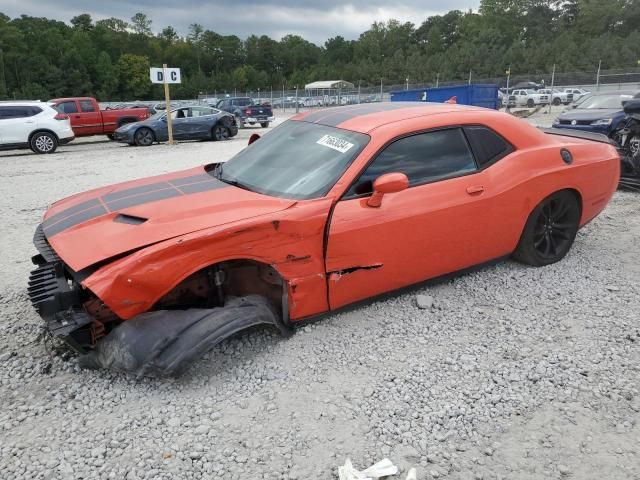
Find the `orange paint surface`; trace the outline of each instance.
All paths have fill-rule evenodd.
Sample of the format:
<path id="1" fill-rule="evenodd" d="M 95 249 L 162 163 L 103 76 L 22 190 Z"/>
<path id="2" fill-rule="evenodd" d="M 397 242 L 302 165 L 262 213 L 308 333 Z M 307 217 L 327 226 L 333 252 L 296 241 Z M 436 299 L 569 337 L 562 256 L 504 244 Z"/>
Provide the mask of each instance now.
<path id="1" fill-rule="evenodd" d="M 544 133 L 516 118 L 494 111 L 448 104 L 428 105 L 360 115 L 345 120 L 337 127 L 369 134 L 371 140 L 325 197 L 312 200 L 291 200 L 271 197 L 229 186 L 184 196 L 179 196 L 109 212 L 51 236 L 50 243 L 66 264 L 77 271 L 99 265 L 82 283 L 125 320 L 145 311 L 182 280 L 206 266 L 233 259 L 249 259 L 273 266 L 288 283 L 290 317 L 295 321 L 380 294 L 507 255 L 514 251 L 528 216 L 540 201 L 557 190 L 574 189 L 582 199 L 582 226 L 603 210 L 616 188 L 619 176 L 619 159 L 614 146 Z M 378 151 L 398 137 L 443 126 L 487 125 L 512 143 L 516 150 L 488 168 L 476 173 L 384 194 L 378 208 L 367 205 L 368 198 L 340 199 Z M 204 173 L 202 167 L 87 192 L 54 204 L 45 219 L 97 197 L 132 188 Z M 145 223 L 134 226 L 113 221 L 120 213 L 148 219 Z M 560 148 L 569 148 L 574 160 L 570 166 L 562 161 Z M 302 121 L 310 115 L 305 113 L 293 118 Z"/>

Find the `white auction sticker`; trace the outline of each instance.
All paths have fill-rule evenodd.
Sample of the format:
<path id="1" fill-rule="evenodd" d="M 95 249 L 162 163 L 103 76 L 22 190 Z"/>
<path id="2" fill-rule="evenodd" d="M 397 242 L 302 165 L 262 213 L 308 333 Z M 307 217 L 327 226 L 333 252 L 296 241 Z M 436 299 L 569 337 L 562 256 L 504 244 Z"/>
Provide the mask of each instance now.
<path id="1" fill-rule="evenodd" d="M 342 153 L 345 153 L 352 148 L 354 144 L 342 139 L 329 135 L 326 135 L 319 139 L 316 143 L 333 149 Z"/>

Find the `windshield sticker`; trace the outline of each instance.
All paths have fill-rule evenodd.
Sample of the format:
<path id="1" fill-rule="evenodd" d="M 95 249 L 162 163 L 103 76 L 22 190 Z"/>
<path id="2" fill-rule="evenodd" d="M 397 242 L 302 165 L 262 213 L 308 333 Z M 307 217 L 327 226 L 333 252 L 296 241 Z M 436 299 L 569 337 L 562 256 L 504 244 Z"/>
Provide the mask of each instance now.
<path id="1" fill-rule="evenodd" d="M 326 135 L 319 139 L 316 143 L 330 148 L 340 152 L 345 153 L 351 149 L 354 145 L 354 144 L 342 139 L 330 135 Z"/>

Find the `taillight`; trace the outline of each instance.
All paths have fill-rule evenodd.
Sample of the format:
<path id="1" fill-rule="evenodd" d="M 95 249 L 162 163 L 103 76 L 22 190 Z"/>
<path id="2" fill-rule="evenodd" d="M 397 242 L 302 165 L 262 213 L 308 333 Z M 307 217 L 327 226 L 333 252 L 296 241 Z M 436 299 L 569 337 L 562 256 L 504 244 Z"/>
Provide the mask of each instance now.
<path id="1" fill-rule="evenodd" d="M 251 109 L 246 109 L 245 113 L 248 115 L 251 115 Z"/>
<path id="2" fill-rule="evenodd" d="M 69 116 L 63 113 L 59 113 L 54 116 L 54 119 L 59 120 L 68 120 L 69 118 Z"/>

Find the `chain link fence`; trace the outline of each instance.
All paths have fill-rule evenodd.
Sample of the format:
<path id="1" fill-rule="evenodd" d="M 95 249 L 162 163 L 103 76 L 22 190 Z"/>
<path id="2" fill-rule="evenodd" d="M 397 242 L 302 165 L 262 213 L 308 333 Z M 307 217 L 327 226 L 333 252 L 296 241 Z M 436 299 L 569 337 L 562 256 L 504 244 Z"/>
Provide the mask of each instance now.
<path id="1" fill-rule="evenodd" d="M 392 92 L 397 91 L 472 84 L 495 84 L 504 89 L 508 86 L 513 88 L 526 82 L 534 82 L 548 87 L 562 88 L 571 87 L 582 88 L 588 91 L 640 90 L 640 67 L 627 69 L 563 72 L 559 70 L 552 72 L 511 73 L 496 77 L 476 77 L 471 71 L 466 79 L 457 78 L 449 79 L 443 78 L 436 72 L 432 81 L 413 81 L 409 79 L 403 84 L 385 84 L 384 79 L 377 85 L 365 85 L 361 82 L 353 88 L 310 90 L 292 88 L 285 86 L 269 87 L 253 90 L 235 88 L 222 91 L 202 92 L 197 99 L 175 101 L 175 106 L 193 103 L 206 104 L 214 107 L 219 100 L 227 96 L 236 97 L 249 97 L 257 104 L 269 104 L 277 112 L 289 113 L 304 110 L 344 105 L 390 101 Z M 150 104 L 162 104 L 163 100 L 140 102 Z M 112 102 L 116 104 L 123 104 L 127 102 Z"/>

